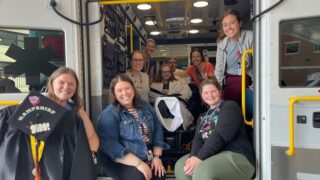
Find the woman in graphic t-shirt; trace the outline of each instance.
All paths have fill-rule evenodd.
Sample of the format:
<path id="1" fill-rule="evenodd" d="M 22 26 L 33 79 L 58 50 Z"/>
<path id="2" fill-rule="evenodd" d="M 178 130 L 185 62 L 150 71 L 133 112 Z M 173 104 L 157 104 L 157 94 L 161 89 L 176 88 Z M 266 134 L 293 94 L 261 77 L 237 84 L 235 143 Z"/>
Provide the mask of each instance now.
<path id="1" fill-rule="evenodd" d="M 207 112 L 203 113 L 198 120 L 197 123 L 195 135 L 193 139 L 191 153 L 184 156 L 178 160 L 175 166 L 175 175 L 177 180 L 184 180 L 199 179 L 203 180 L 222 179 L 235 179 L 239 180 L 251 178 L 255 170 L 255 164 L 253 148 L 249 141 L 239 106 L 234 101 L 223 101 L 221 98 L 221 87 L 215 78 L 202 81 L 200 85 L 200 93 L 203 100 L 210 107 Z"/>

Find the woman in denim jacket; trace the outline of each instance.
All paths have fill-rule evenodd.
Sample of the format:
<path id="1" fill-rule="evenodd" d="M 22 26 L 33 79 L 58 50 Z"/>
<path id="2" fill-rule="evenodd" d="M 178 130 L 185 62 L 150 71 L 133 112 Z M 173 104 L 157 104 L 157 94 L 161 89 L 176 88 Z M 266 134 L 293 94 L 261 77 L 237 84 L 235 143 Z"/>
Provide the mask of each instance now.
<path id="1" fill-rule="evenodd" d="M 160 158 L 162 154 L 162 149 L 168 147 L 163 141 L 163 133 L 161 125 L 151 105 L 141 99 L 131 79 L 127 76 L 123 74 L 119 74 L 113 79 L 110 85 L 109 98 L 111 102 L 103 111 L 98 118 L 98 130 L 101 141 L 101 149 L 106 159 L 110 158 L 113 160 L 105 164 L 113 173 L 108 175 L 115 179 L 133 179 L 137 180 L 144 179 L 164 179 L 165 170 Z"/>

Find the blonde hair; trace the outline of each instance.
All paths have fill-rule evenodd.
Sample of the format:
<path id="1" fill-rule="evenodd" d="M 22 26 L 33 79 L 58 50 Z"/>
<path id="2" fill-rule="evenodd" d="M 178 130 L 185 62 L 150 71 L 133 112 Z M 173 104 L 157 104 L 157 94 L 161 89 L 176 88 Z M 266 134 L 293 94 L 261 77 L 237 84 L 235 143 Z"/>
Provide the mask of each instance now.
<path id="1" fill-rule="evenodd" d="M 156 41 L 154 39 L 150 38 L 149 37 L 146 41 L 146 45 L 150 42 L 154 44 L 156 47 Z"/>

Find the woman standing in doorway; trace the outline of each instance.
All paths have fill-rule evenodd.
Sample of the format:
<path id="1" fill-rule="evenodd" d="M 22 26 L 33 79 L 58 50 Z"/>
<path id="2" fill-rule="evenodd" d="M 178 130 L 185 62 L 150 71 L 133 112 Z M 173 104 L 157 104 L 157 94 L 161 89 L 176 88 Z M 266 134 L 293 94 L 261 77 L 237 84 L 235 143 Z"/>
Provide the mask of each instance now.
<path id="1" fill-rule="evenodd" d="M 241 102 L 241 59 L 243 51 L 253 48 L 253 35 L 252 31 L 244 30 L 241 29 L 242 25 L 240 14 L 237 11 L 231 10 L 225 13 L 222 19 L 222 28 L 220 31 L 220 35 L 217 40 L 218 44 L 217 47 L 217 51 L 215 71 L 215 75 L 218 81 L 223 87 L 222 95 L 225 100 L 232 100 L 236 101 L 240 106 Z M 246 87 L 250 86 L 252 83 L 252 62 L 250 58 L 246 59 L 247 78 Z"/>

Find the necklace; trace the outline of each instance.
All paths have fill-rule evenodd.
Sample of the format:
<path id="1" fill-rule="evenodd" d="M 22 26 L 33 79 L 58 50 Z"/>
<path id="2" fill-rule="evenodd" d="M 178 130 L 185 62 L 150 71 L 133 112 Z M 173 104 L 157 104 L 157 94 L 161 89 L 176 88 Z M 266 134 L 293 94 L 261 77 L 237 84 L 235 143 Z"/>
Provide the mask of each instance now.
<path id="1" fill-rule="evenodd" d="M 212 109 L 209 109 L 204 116 L 201 116 L 200 128 L 199 129 L 199 134 L 201 134 L 202 139 L 206 139 L 207 138 L 211 135 L 214 130 L 215 127 L 217 123 L 219 118 L 216 112 L 219 113 L 220 109 L 220 104 L 221 106 L 222 100 L 219 104 Z"/>
<path id="2" fill-rule="evenodd" d="M 216 112 L 220 111 L 220 105 L 221 105 L 223 101 L 220 101 L 218 105 L 217 105 L 213 108 L 211 108 L 207 111 L 205 115 L 201 117 L 201 121 L 203 122 L 204 121 L 209 121 L 214 120 L 215 124 L 216 124 L 218 119 L 215 119 L 213 118 L 216 113 Z"/>
<path id="3" fill-rule="evenodd" d="M 195 71 L 197 78 L 201 81 L 207 78 L 208 74 L 207 76 L 207 72 L 206 68 L 207 68 L 204 63 L 205 62 L 201 62 L 200 66 L 198 68 L 196 65 L 195 70 Z"/>
<path id="4" fill-rule="evenodd" d="M 131 72 L 130 71 L 131 79 L 132 79 L 135 86 L 138 91 L 142 91 L 143 87 L 143 84 L 141 72 L 139 72 L 139 75 L 136 75 Z"/>

